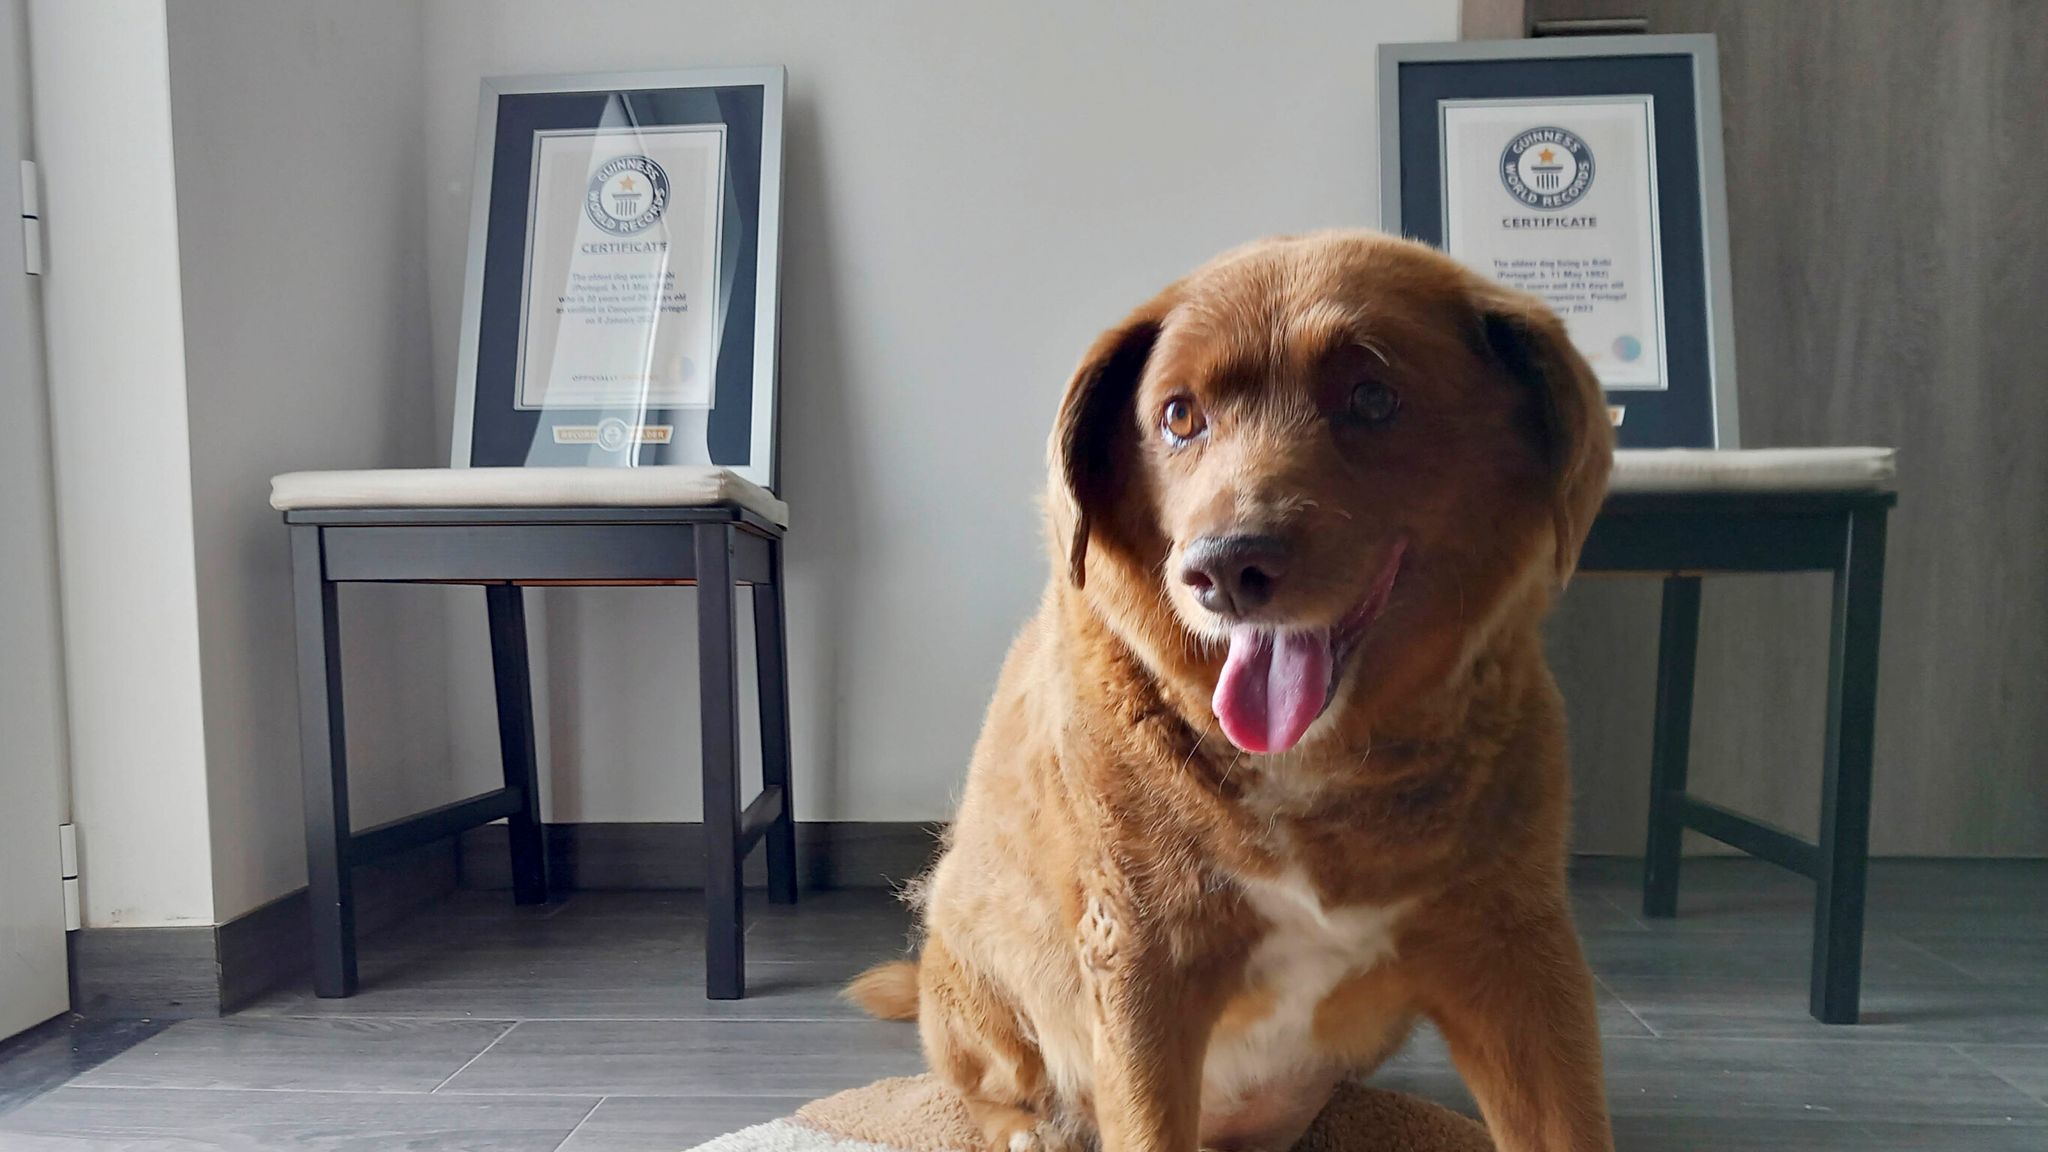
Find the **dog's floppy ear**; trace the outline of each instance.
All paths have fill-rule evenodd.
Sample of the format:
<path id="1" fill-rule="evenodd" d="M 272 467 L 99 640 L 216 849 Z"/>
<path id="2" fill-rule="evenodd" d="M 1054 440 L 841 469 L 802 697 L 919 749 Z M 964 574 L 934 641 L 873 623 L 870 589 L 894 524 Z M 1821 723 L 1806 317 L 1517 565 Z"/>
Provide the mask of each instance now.
<path id="1" fill-rule="evenodd" d="M 1570 341 L 1562 320 L 1537 298 L 1514 290 L 1487 288 L 1477 301 L 1487 347 L 1514 379 L 1532 393 L 1534 424 L 1553 482 L 1556 574 L 1561 586 L 1574 571 L 1585 538 L 1605 496 L 1615 437 L 1598 377 Z"/>
<path id="2" fill-rule="evenodd" d="M 1070 578 L 1077 589 L 1085 584 L 1085 563 L 1091 534 L 1116 498 L 1125 479 L 1123 462 L 1130 460 L 1136 434 L 1132 407 L 1141 376 L 1171 305 L 1164 294 L 1096 338 L 1069 382 L 1058 414 L 1050 446 L 1055 482 L 1062 484 L 1072 507 L 1071 531 L 1067 544 Z"/>

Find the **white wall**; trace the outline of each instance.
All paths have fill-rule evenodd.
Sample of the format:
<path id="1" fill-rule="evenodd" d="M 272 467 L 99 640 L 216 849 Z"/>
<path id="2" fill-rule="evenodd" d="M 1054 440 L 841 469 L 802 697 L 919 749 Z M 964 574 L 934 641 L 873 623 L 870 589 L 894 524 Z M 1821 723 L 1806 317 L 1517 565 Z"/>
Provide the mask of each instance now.
<path id="1" fill-rule="evenodd" d="M 1285 5 L 1078 0 L 999 5 L 920 0 L 867 4 L 650 0 L 594 5 L 437 0 L 426 17 L 428 225 L 436 380 L 453 379 L 478 78 L 493 74 L 782 63 L 790 70 L 783 308 L 783 489 L 795 512 L 789 546 L 797 812 L 802 819 L 907 820 L 948 816 L 1003 650 L 1047 577 L 1034 506 L 1046 434 L 1067 374 L 1089 338 L 1176 275 L 1222 248 L 1261 234 L 1377 219 L 1375 53 L 1378 42 L 1453 37 L 1454 0 L 1340 0 Z M 552 820 L 692 820 L 699 814 L 692 603 L 687 592 L 621 590 L 549 594 Z M 485 691 L 458 688 L 457 779 L 481 789 L 496 771 Z"/>
<path id="2" fill-rule="evenodd" d="M 446 463 L 446 439 L 435 417 L 426 321 L 422 16 L 411 0 L 171 0 L 169 54 L 183 270 L 186 370 L 215 904 L 222 921 L 305 884 L 288 533 L 267 503 L 269 477 L 294 469 L 437 465 Z M 355 823 L 362 827 L 443 803 L 449 794 L 444 591 L 356 586 L 342 592 L 350 766 Z"/>
<path id="3" fill-rule="evenodd" d="M 30 29 L 35 131 L 44 177 L 48 263 L 44 291 L 74 812 L 79 831 L 84 915 L 91 926 L 146 926 L 212 922 L 213 909 L 194 565 L 193 492 L 187 441 L 185 354 L 162 0 L 32 0 Z"/>
<path id="4" fill-rule="evenodd" d="M 780 62 L 791 68 L 785 275 L 784 491 L 794 504 L 792 638 L 800 817 L 916 820 L 947 815 L 1002 651 L 1046 574 L 1034 510 L 1044 436 L 1065 377 L 1086 340 L 1168 279 L 1220 248 L 1259 233 L 1371 221 L 1376 203 L 1373 57 L 1378 41 L 1450 36 L 1452 1 L 1296 4 L 1282 21 L 1240 5 L 1057 5 L 617 3 L 574 8 L 541 3 L 170 0 L 113 0 L 88 6 L 37 0 L 38 123 L 52 175 L 51 367 L 78 799 L 92 924 L 223 921 L 303 882 L 285 533 L 263 502 L 266 477 L 285 468 L 433 464 L 446 458 L 478 78 L 489 74 Z M 535 615 L 549 814 L 556 820 L 685 820 L 698 816 L 693 616 L 688 592 L 548 592 Z M 497 768 L 481 602 L 466 593 L 344 593 L 356 820 L 362 825 L 493 785 Z"/>

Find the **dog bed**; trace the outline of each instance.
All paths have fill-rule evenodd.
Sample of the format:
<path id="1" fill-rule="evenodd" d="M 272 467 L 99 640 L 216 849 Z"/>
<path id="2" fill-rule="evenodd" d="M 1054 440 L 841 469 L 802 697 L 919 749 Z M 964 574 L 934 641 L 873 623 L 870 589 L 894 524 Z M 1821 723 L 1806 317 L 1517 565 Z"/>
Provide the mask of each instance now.
<path id="1" fill-rule="evenodd" d="M 972 1152 L 981 1142 L 957 1095 L 928 1074 L 881 1081 L 805 1105 L 795 1115 L 731 1133 L 699 1146 L 694 1152 Z M 1495 1152 L 1482 1125 L 1418 1097 L 1363 1086 L 1343 1085 L 1293 1152 Z"/>

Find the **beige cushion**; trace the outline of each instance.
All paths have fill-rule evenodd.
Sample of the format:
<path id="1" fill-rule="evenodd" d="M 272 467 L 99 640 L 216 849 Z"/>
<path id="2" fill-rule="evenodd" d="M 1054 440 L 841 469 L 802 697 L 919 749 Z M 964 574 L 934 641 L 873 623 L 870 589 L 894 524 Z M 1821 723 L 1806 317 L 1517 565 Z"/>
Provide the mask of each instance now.
<path id="1" fill-rule="evenodd" d="M 273 477 L 270 504 L 281 511 L 327 508 L 402 507 L 462 508 L 473 507 L 626 507 L 663 508 L 734 505 L 751 510 L 779 526 L 788 526 L 789 507 L 769 492 L 730 471 L 707 465 L 663 465 L 625 468 L 587 468 L 507 467 L 293 472 Z"/>
<path id="2" fill-rule="evenodd" d="M 1889 490 L 1896 474 L 1895 449 L 1870 447 L 1739 450 L 1645 449 L 1616 451 L 1609 491 L 1617 493 L 1672 492 L 1856 492 Z"/>

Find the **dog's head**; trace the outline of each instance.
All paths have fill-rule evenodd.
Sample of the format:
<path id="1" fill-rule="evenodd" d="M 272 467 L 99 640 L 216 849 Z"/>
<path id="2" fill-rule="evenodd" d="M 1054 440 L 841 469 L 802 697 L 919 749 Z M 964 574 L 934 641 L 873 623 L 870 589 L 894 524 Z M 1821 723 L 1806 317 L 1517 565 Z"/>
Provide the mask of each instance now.
<path id="1" fill-rule="evenodd" d="M 1265 241 L 1224 255 L 1168 289 L 1096 341 L 1068 387 L 1052 440 L 1053 527 L 1067 578 L 1161 674 L 1213 684 L 1212 707 L 1229 739 L 1248 752 L 1292 749 L 1323 714 L 1439 677 L 1496 624 L 1507 604 L 1540 603 L 1569 575 L 1605 488 L 1613 438 L 1599 386 L 1557 317 L 1535 298 L 1491 284 L 1429 248 L 1372 233 L 1346 232 Z"/>

